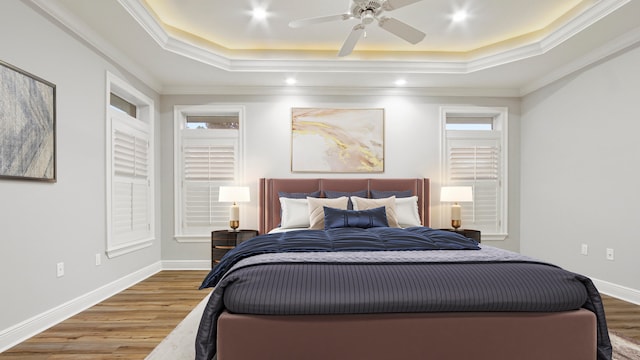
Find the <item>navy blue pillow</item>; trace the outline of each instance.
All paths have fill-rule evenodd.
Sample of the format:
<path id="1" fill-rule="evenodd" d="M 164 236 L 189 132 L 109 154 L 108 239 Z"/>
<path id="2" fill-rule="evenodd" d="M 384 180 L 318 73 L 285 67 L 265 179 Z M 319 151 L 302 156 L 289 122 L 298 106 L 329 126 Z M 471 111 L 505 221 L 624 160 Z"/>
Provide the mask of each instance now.
<path id="1" fill-rule="evenodd" d="M 318 191 L 307 193 L 302 192 L 294 193 L 282 192 L 278 192 L 279 197 L 289 198 L 302 199 L 306 199 L 306 197 L 310 197 L 319 198 L 321 193 L 319 190 Z"/>
<path id="2" fill-rule="evenodd" d="M 334 191 L 326 190 L 324 191 L 326 199 L 327 198 L 338 198 L 344 196 L 348 197 L 349 198 L 348 202 L 347 209 L 352 210 L 353 206 L 352 202 L 350 198 L 351 196 L 355 196 L 363 198 L 368 198 L 368 190 L 363 190 L 350 192 Z"/>
<path id="3" fill-rule="evenodd" d="M 383 227 L 389 227 L 386 215 L 386 211 L 384 206 L 372 209 L 362 210 L 358 211 L 354 210 L 342 210 L 324 206 L 324 218 L 325 230 L 336 228 L 351 227 L 360 228 Z"/>
<path id="4" fill-rule="evenodd" d="M 404 198 L 413 196 L 413 194 L 411 190 L 398 191 L 385 191 L 371 190 L 371 198 L 374 199 L 388 198 L 389 197 L 394 196 L 397 198 Z"/>

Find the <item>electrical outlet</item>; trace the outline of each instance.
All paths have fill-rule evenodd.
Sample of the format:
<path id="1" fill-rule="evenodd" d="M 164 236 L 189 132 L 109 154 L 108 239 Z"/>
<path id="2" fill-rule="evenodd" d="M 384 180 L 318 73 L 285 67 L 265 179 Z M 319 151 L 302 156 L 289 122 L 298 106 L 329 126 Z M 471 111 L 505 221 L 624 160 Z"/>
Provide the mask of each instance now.
<path id="1" fill-rule="evenodd" d="M 609 260 L 613 261 L 614 259 L 614 250 L 611 248 L 607 248 L 606 251 L 606 259 Z"/>
<path id="2" fill-rule="evenodd" d="M 61 277 L 64 276 L 64 262 L 61 262 L 57 263 L 57 277 Z"/>
<path id="3" fill-rule="evenodd" d="M 586 244 L 582 244 L 581 247 L 581 254 L 586 256 L 587 254 L 588 256 L 588 245 Z"/>
<path id="4" fill-rule="evenodd" d="M 96 266 L 100 266 L 101 264 L 101 255 L 100 253 L 96 253 L 95 256 L 95 264 Z"/>

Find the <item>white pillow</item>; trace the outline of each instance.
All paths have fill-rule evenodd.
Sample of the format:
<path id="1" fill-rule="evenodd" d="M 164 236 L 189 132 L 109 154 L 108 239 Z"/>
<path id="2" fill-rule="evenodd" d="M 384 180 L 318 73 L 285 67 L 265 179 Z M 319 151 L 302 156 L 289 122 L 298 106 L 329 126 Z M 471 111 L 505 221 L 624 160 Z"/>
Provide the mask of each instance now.
<path id="1" fill-rule="evenodd" d="M 387 198 L 377 199 L 371 199 L 363 198 L 355 196 L 350 196 L 352 202 L 354 210 L 366 210 L 380 207 L 384 206 L 387 217 L 388 222 L 390 227 L 400 227 L 397 219 L 395 199 L 395 196 Z"/>
<path id="2" fill-rule="evenodd" d="M 343 196 L 341 197 L 332 199 L 307 197 L 308 205 L 308 212 L 307 214 L 309 223 L 310 223 L 309 227 L 312 229 L 324 230 L 324 206 L 343 210 L 347 210 L 348 201 L 348 197 Z"/>
<path id="3" fill-rule="evenodd" d="M 284 229 L 297 228 L 309 228 L 310 224 L 309 219 L 309 208 L 307 199 L 299 199 L 279 197 L 282 211 L 280 228 Z"/>
<path id="4" fill-rule="evenodd" d="M 412 197 L 399 198 L 395 198 L 397 219 L 400 227 L 405 227 L 420 226 L 422 225 L 419 214 L 418 209 L 418 196 L 410 196 Z"/>

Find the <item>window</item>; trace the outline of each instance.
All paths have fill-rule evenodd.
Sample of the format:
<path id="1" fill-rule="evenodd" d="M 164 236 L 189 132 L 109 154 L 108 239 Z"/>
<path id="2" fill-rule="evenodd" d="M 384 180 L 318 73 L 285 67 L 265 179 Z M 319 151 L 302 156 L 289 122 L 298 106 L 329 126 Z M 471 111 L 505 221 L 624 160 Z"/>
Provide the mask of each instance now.
<path id="1" fill-rule="evenodd" d="M 473 186 L 474 203 L 462 204 L 462 226 L 481 231 L 483 240 L 503 240 L 507 234 L 507 153 L 503 150 L 507 148 L 507 108 L 458 107 L 456 108 L 443 108 L 441 112 L 443 127 L 443 186 Z M 448 212 L 443 210 L 443 219 L 448 219 Z"/>
<path id="2" fill-rule="evenodd" d="M 218 202 L 219 187 L 225 185 L 236 185 L 240 183 L 241 155 L 241 143 L 240 128 L 244 112 L 242 107 L 210 106 L 176 106 L 174 111 L 175 145 L 174 161 L 175 165 L 175 219 L 176 239 L 180 242 L 200 242 L 209 241 L 212 230 L 228 229 L 229 219 L 229 204 Z"/>
<path id="3" fill-rule="evenodd" d="M 153 101 L 125 82 L 108 73 L 107 78 L 107 117 L 106 121 L 107 167 L 107 256 L 111 258 L 150 246 L 155 236 L 153 181 L 154 160 L 153 155 Z"/>

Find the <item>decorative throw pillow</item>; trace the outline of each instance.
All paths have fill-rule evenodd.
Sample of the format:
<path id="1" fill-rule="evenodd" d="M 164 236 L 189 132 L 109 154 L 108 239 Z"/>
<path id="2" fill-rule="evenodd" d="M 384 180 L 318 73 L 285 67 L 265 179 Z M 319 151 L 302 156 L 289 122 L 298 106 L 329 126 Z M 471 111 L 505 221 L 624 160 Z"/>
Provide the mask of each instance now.
<path id="1" fill-rule="evenodd" d="M 325 197 L 328 198 L 338 198 L 344 196 L 350 197 L 352 196 L 356 196 L 364 198 L 368 198 L 368 190 L 364 189 L 366 190 L 364 190 L 349 192 L 336 191 L 324 190 Z M 350 199 L 348 201 L 348 205 L 347 209 L 351 210 L 353 209 L 353 205 Z"/>
<path id="2" fill-rule="evenodd" d="M 308 212 L 309 205 L 307 199 L 300 199 L 280 197 L 281 211 L 281 219 L 280 228 L 284 229 L 297 228 L 307 228 L 310 226 Z"/>
<path id="3" fill-rule="evenodd" d="M 372 209 L 356 211 L 358 210 L 340 210 L 324 206 L 324 226 L 325 230 L 336 228 L 351 227 L 360 228 L 383 227 L 389 227 L 388 222 L 384 206 Z"/>
<path id="4" fill-rule="evenodd" d="M 390 227 L 400 227 L 398 223 L 397 216 L 395 200 L 395 196 L 387 198 L 381 199 L 368 199 L 352 196 L 351 199 L 353 203 L 354 210 L 364 210 L 371 209 L 383 206 L 385 207 L 388 223 Z"/>
<path id="5" fill-rule="evenodd" d="M 405 227 L 420 226 L 422 225 L 420 217 L 418 210 L 418 203 L 417 205 L 418 197 L 416 196 L 410 196 L 412 197 L 400 198 L 395 199 L 397 218 L 400 227 Z"/>
<path id="6" fill-rule="evenodd" d="M 345 210 L 347 209 L 348 197 L 342 197 L 334 199 L 318 198 L 307 197 L 308 205 L 308 210 L 307 215 L 310 226 L 308 227 L 311 229 L 315 229 L 319 230 L 324 229 L 324 206 Z"/>
<path id="7" fill-rule="evenodd" d="M 387 198 L 393 196 L 397 198 L 402 198 L 409 197 L 413 196 L 413 192 L 411 190 L 393 191 L 387 191 L 371 190 L 371 198 L 376 199 Z"/>

